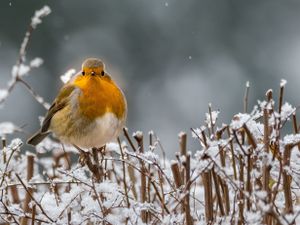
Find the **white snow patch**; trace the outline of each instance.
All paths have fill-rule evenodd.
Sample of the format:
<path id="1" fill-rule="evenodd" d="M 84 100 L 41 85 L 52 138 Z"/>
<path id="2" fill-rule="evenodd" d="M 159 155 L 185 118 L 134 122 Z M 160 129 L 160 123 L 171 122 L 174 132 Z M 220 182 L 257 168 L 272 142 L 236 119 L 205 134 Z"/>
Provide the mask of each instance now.
<path id="1" fill-rule="evenodd" d="M 211 122 L 213 124 L 215 124 L 217 119 L 220 112 L 218 111 L 212 111 L 211 114 L 209 113 L 204 114 L 206 115 L 206 119 L 205 121 L 210 129 L 211 126 Z"/>
<path id="2" fill-rule="evenodd" d="M 284 87 L 287 83 L 288 82 L 284 79 L 282 79 L 280 83 L 280 87 Z"/>
<path id="3" fill-rule="evenodd" d="M 14 65 L 12 69 L 12 76 L 15 77 L 19 76 L 21 77 L 27 75 L 30 70 L 30 67 L 29 66 L 24 64 L 19 64 L 21 65 Z"/>
<path id="4" fill-rule="evenodd" d="M 231 123 L 231 127 L 234 129 L 238 129 L 242 127 L 243 125 L 244 124 L 250 120 L 251 118 L 252 117 L 248 114 L 239 113 L 235 115 Z"/>
<path id="5" fill-rule="evenodd" d="M 76 72 L 76 70 L 72 68 L 73 69 L 70 69 L 64 74 L 60 76 L 60 80 L 61 79 L 63 83 L 66 83 L 70 81 L 72 77 Z"/>
<path id="6" fill-rule="evenodd" d="M 35 29 L 39 23 L 40 24 L 42 22 L 41 18 L 46 16 L 50 14 L 51 12 L 51 10 L 49 6 L 45 5 L 44 7 L 39 10 L 36 11 L 34 16 L 32 18 L 31 22 L 31 26 Z"/>
<path id="7" fill-rule="evenodd" d="M 292 135 L 287 135 L 285 136 L 283 141 L 285 145 L 291 144 L 295 144 L 300 141 L 300 134 L 290 134 Z"/>
<path id="8" fill-rule="evenodd" d="M 248 80 L 246 83 L 246 87 L 249 88 L 250 86 L 250 82 Z"/>
<path id="9" fill-rule="evenodd" d="M 0 123 L 0 136 L 3 136 L 7 134 L 11 134 L 15 132 L 16 131 L 20 130 L 19 128 L 12 123 L 10 122 L 4 122 Z"/>
<path id="10" fill-rule="evenodd" d="M 8 92 L 6 89 L 0 89 L 0 102 L 7 98 L 9 93 Z"/>
<path id="11" fill-rule="evenodd" d="M 30 67 L 35 68 L 40 67 L 43 63 L 43 59 L 42 59 L 38 57 L 36 59 L 35 57 L 32 61 L 31 59 L 30 66 Z"/>

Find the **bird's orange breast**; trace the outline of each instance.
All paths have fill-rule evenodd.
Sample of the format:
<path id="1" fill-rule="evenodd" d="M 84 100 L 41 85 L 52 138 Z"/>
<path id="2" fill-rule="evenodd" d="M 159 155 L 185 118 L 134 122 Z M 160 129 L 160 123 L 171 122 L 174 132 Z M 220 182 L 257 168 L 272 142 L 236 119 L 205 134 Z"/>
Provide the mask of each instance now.
<path id="1" fill-rule="evenodd" d="M 126 101 L 124 96 L 122 92 L 114 82 L 109 78 L 94 76 L 80 76 L 74 80 L 74 85 L 77 86 L 83 93 L 78 97 L 79 107 L 80 113 L 86 117 L 92 120 L 102 116 L 108 112 L 114 113 L 118 119 L 124 118 L 126 111 Z"/>

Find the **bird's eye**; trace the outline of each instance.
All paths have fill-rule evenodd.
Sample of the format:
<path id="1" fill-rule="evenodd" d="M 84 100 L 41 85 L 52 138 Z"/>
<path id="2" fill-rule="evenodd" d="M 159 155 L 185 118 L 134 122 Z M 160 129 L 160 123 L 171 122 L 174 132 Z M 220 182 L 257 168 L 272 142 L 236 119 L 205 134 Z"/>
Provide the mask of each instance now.
<path id="1" fill-rule="evenodd" d="M 101 75 L 104 76 L 105 74 L 105 72 L 103 71 L 101 71 Z"/>
<path id="2" fill-rule="evenodd" d="M 85 75 L 85 73 L 86 72 L 82 71 L 82 75 Z"/>

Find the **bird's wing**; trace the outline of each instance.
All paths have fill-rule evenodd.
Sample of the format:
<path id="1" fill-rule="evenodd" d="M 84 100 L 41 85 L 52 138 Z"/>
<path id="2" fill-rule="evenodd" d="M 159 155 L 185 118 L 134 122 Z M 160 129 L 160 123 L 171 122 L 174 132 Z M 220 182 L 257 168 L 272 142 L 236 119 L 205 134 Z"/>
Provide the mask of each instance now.
<path id="1" fill-rule="evenodd" d="M 68 104 L 70 100 L 70 96 L 76 88 L 74 85 L 70 84 L 66 84 L 66 85 L 62 87 L 62 88 L 59 92 L 59 94 L 54 101 L 48 111 L 42 124 L 41 131 L 43 133 L 48 131 L 52 117 L 54 116 L 54 114 L 62 109 Z"/>

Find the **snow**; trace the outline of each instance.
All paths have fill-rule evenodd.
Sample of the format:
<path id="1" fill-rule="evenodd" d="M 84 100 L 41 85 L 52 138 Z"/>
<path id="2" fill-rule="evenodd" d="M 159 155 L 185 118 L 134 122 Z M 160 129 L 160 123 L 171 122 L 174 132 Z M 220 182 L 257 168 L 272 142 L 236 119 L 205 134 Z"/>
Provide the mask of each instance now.
<path id="1" fill-rule="evenodd" d="M 7 90 L 5 89 L 0 89 L 0 102 L 1 102 L 8 97 L 8 93 L 9 94 Z"/>
<path id="2" fill-rule="evenodd" d="M 5 135 L 14 133 L 15 131 L 19 131 L 20 129 L 11 122 L 4 122 L 0 123 L 0 136 L 5 136 Z"/>
<path id="3" fill-rule="evenodd" d="M 120 154 L 120 147 L 118 143 L 110 142 L 112 143 L 107 143 L 106 146 L 105 150 L 108 152 L 115 152 L 119 154 Z"/>
<path id="4" fill-rule="evenodd" d="M 21 147 L 23 143 L 21 139 L 17 138 L 16 138 L 12 140 L 8 147 L 8 148 L 13 150 L 17 150 Z"/>
<path id="5" fill-rule="evenodd" d="M 288 82 L 284 79 L 282 79 L 280 83 L 280 87 L 284 87 L 287 83 Z"/>
<path id="6" fill-rule="evenodd" d="M 296 111 L 296 108 L 291 105 L 290 103 L 286 102 L 282 105 L 281 112 L 281 120 L 283 121 L 288 120 L 291 115 Z"/>
<path id="7" fill-rule="evenodd" d="M 199 127 L 201 128 L 196 128 L 192 130 L 195 132 L 192 132 L 192 136 L 193 138 L 197 138 L 201 137 L 202 134 L 201 134 L 205 129 L 206 131 L 206 127 L 204 126 Z"/>
<path id="8" fill-rule="evenodd" d="M 31 59 L 30 66 L 30 67 L 35 68 L 36 68 L 40 67 L 43 63 L 43 59 L 42 59 L 38 57 L 36 59 L 35 57 L 32 61 Z"/>
<path id="9" fill-rule="evenodd" d="M 232 121 L 231 124 L 230 124 L 233 129 L 238 129 L 240 128 L 251 119 L 251 116 L 248 114 L 238 113 L 238 114 L 234 116 Z"/>
<path id="10" fill-rule="evenodd" d="M 61 79 L 63 83 L 66 83 L 70 81 L 72 77 L 76 72 L 76 70 L 72 68 L 73 69 L 70 69 L 64 74 L 60 76 L 60 80 Z"/>
<path id="11" fill-rule="evenodd" d="M 24 64 L 25 63 L 18 64 L 13 66 L 12 71 L 11 73 L 14 78 L 18 77 L 17 76 L 21 77 L 26 75 L 30 72 L 31 68 L 36 68 L 42 65 L 43 61 L 41 58 L 36 58 L 31 61 L 29 66 Z"/>
<path id="12" fill-rule="evenodd" d="M 46 5 L 47 6 L 45 6 L 39 10 L 36 11 L 34 16 L 32 17 L 31 21 L 31 25 L 34 29 L 36 28 L 38 24 L 42 23 L 42 18 L 50 14 L 51 12 L 51 11 L 50 7 Z"/>
<path id="13" fill-rule="evenodd" d="M 142 154 L 143 156 L 147 161 L 156 162 L 159 160 L 159 156 L 152 151 L 147 151 L 143 154 Z"/>
<path id="14" fill-rule="evenodd" d="M 218 111 L 212 111 L 211 114 L 209 113 L 204 114 L 206 115 L 206 123 L 207 123 L 209 128 L 211 127 L 211 123 L 214 124 L 215 124 L 217 119 L 220 112 Z"/>
<path id="15" fill-rule="evenodd" d="M 140 139 L 143 137 L 143 132 L 141 131 L 137 131 L 133 133 L 133 137 L 136 137 Z"/>
<path id="16" fill-rule="evenodd" d="M 58 142 L 54 141 L 49 137 L 46 137 L 45 139 L 36 146 L 36 151 L 41 154 L 43 154 L 52 151 L 56 149 L 60 149 L 62 148 L 62 144 Z M 75 147 L 68 145 L 64 145 L 65 151 L 68 152 L 74 152 L 78 153 L 78 151 Z"/>
<path id="17" fill-rule="evenodd" d="M 246 87 L 249 88 L 250 86 L 250 82 L 248 80 L 246 83 Z"/>
<path id="18" fill-rule="evenodd" d="M 251 212 L 247 211 L 245 214 L 245 220 L 248 222 L 246 222 L 247 224 L 258 225 L 262 224 L 262 220 L 263 218 L 261 213 L 259 212 Z"/>
<path id="19" fill-rule="evenodd" d="M 266 92 L 267 97 L 271 92 L 272 94 L 273 90 L 272 89 L 268 89 Z"/>
<path id="20" fill-rule="evenodd" d="M 51 106 L 49 103 L 45 102 L 45 100 L 40 96 L 35 96 L 36 101 L 43 105 L 45 108 L 46 109 L 48 110 Z"/>
<path id="21" fill-rule="evenodd" d="M 20 77 L 24 76 L 28 74 L 30 70 L 30 67 L 24 64 L 19 64 L 21 65 L 14 65 L 12 69 L 12 76 L 15 77 L 20 76 Z"/>
<path id="22" fill-rule="evenodd" d="M 300 142 L 300 134 L 289 134 L 291 135 L 286 135 L 284 138 L 283 142 L 285 145 L 296 144 L 298 142 Z"/>
<path id="23" fill-rule="evenodd" d="M 118 188 L 118 186 L 116 184 L 109 181 L 105 181 L 99 184 L 96 184 L 96 191 L 100 193 L 109 193 L 116 192 Z"/>

